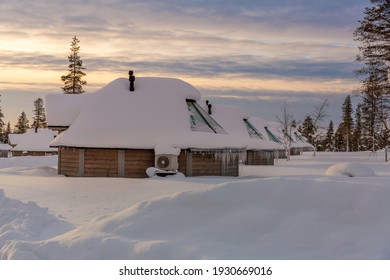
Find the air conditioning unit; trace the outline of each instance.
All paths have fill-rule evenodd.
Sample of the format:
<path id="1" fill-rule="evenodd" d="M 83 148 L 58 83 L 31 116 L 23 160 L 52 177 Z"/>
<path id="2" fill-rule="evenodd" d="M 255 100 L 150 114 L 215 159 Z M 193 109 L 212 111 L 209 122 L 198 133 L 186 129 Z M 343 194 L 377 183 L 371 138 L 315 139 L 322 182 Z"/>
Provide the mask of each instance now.
<path id="1" fill-rule="evenodd" d="M 177 155 L 161 154 L 159 155 L 155 155 L 155 167 L 161 170 L 172 171 L 174 171 L 178 169 L 178 157 Z"/>

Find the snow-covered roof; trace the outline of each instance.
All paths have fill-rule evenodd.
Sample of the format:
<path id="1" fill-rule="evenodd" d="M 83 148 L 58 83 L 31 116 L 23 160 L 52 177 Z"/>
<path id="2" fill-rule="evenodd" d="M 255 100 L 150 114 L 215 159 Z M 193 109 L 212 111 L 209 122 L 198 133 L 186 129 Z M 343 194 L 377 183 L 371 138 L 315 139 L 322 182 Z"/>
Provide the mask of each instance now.
<path id="1" fill-rule="evenodd" d="M 253 126 L 269 140 L 272 141 L 280 141 L 279 134 L 276 123 L 274 122 L 269 121 L 259 117 L 253 117 L 253 116 L 249 118 L 249 120 Z"/>
<path id="2" fill-rule="evenodd" d="M 7 144 L 1 143 L 0 144 L 0 151 L 10 151 L 12 148 L 13 147 Z"/>
<path id="3" fill-rule="evenodd" d="M 250 121 L 248 121 L 249 117 L 249 113 L 245 111 L 242 107 L 232 105 L 212 104 L 212 117 L 230 134 L 241 138 L 241 140 L 246 145 L 248 149 L 279 149 L 284 148 L 277 143 L 269 141 L 262 132 L 259 131 L 251 125 Z M 247 126 L 251 126 L 256 130 L 248 131 L 249 127 Z M 261 138 L 256 137 L 257 132 L 259 132 Z M 252 133 L 250 136 L 251 131 Z"/>
<path id="4" fill-rule="evenodd" d="M 57 149 L 49 146 L 50 143 L 58 133 L 49 129 L 45 129 L 39 128 L 35 133 L 35 129 L 31 129 L 27 131 L 27 132 L 23 134 L 19 134 L 19 141 L 17 145 L 11 150 L 16 151 L 36 151 L 47 152 L 56 151 Z"/>
<path id="5" fill-rule="evenodd" d="M 20 136 L 24 134 L 9 134 L 8 136 L 9 142 L 12 145 L 17 145 L 19 142 L 21 138 L 22 137 Z"/>
<path id="6" fill-rule="evenodd" d="M 205 149 L 226 148 L 245 148 L 245 146 L 232 136 L 222 133 L 193 131 L 190 122 L 193 113 L 189 111 L 187 100 L 200 100 L 200 92 L 191 85 L 179 79 L 167 78 L 141 77 L 136 79 L 134 92 L 129 92 L 129 81 L 125 78 L 118 78 L 94 93 L 89 94 L 81 105 L 76 117 L 68 129 L 60 134 L 50 145 L 55 146 L 87 147 L 104 148 L 127 148 L 154 149 L 156 145 L 177 148 L 201 148 Z M 54 98 L 48 97 L 46 105 L 51 113 L 62 106 L 62 97 L 70 100 L 72 96 L 61 95 Z M 61 122 L 61 116 L 51 118 L 58 119 L 57 123 L 51 122 L 50 125 L 65 125 L 72 118 L 67 118 L 66 122 Z M 75 98 L 73 102 L 78 102 L 79 98 Z M 224 129 L 217 129 L 219 132 Z"/>
<path id="7" fill-rule="evenodd" d="M 45 97 L 46 110 L 46 114 L 48 126 L 52 126 L 67 127 L 74 122 L 80 112 L 81 108 L 84 103 L 89 98 L 90 94 L 50 94 Z"/>
<path id="8" fill-rule="evenodd" d="M 274 121 L 268 121 L 258 117 L 252 117 L 251 116 L 250 121 L 257 129 L 263 133 L 267 133 L 265 128 L 266 128 L 270 131 L 269 132 L 276 136 L 282 141 L 283 141 L 284 134 L 279 123 Z M 293 128 L 291 132 L 291 137 L 292 141 L 291 146 L 294 147 L 299 148 L 308 147 L 313 148 L 313 146 L 309 143 L 308 143 L 307 139 L 300 134 L 297 130 L 298 129 Z"/>

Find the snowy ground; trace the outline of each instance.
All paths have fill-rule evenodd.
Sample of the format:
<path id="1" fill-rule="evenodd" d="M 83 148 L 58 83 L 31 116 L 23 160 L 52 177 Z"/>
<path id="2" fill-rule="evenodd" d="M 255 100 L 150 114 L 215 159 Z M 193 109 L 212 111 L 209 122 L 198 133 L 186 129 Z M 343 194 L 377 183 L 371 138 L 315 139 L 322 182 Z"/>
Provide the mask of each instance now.
<path id="1" fill-rule="evenodd" d="M 390 247 L 390 163 L 385 163 L 383 153 L 318 153 L 316 157 L 309 153 L 292 157 L 292 161 L 278 160 L 275 166 L 245 166 L 241 168 L 239 178 L 221 177 L 129 179 L 95 178 L 68 178 L 56 174 L 56 157 L 31 157 L 0 159 L 0 197 L 0 258 L 5 259 L 390 259 Z"/>

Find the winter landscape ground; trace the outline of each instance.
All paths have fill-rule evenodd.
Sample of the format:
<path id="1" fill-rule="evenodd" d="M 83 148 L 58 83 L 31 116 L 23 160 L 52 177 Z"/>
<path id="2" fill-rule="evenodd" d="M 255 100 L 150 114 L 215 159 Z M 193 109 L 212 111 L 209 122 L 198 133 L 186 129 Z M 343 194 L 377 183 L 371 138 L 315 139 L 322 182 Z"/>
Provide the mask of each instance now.
<path id="1" fill-rule="evenodd" d="M 356 153 L 317 153 L 316 157 L 309 153 L 293 157 L 291 161 L 278 160 L 275 166 L 242 166 L 239 178 L 219 177 L 207 177 L 187 178 L 180 176 L 165 178 L 133 179 L 105 178 L 69 178 L 56 174 L 57 156 L 0 159 L 0 258 L 6 259 L 221 259 L 390 259 L 390 163 L 385 163 L 383 153 L 360 152 Z"/>

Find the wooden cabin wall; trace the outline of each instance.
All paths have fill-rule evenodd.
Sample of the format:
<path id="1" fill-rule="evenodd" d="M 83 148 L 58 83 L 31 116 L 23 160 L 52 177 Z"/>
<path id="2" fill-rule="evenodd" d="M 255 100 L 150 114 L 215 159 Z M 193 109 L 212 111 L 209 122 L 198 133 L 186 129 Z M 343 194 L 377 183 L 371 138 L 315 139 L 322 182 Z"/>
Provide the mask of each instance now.
<path id="1" fill-rule="evenodd" d="M 203 151 L 194 151 L 182 150 L 179 156 L 179 172 L 181 172 L 187 176 L 239 176 L 239 161 L 238 154 L 234 154 L 230 160 L 224 161 L 222 156 L 218 156 L 215 152 L 209 151 L 201 152 Z"/>
<path id="2" fill-rule="evenodd" d="M 274 165 L 274 152 L 272 151 L 262 151 L 252 150 L 248 150 L 247 153 L 247 159 L 246 164 L 249 165 Z"/>
<path id="3" fill-rule="evenodd" d="M 125 150 L 125 160 L 124 173 L 124 177 L 131 178 L 147 178 L 146 169 L 154 166 L 154 150 L 144 150 L 138 149 L 140 150 Z"/>
<path id="4" fill-rule="evenodd" d="M 57 152 L 55 151 L 51 152 L 37 151 L 30 151 L 26 152 L 20 151 L 12 151 L 12 155 L 13 157 L 30 156 L 42 156 L 53 155 L 57 155 Z"/>
<path id="5" fill-rule="evenodd" d="M 80 155 L 79 149 L 73 148 L 61 147 L 59 148 L 58 165 L 58 173 L 61 174 L 72 177 L 75 177 L 80 176 L 79 171 L 79 153 Z"/>
<path id="6" fill-rule="evenodd" d="M 59 165 L 58 167 L 59 173 L 67 176 L 102 177 L 114 177 L 143 178 L 147 177 L 146 169 L 154 166 L 155 157 L 154 150 L 131 149 L 127 150 L 103 149 L 85 149 L 60 147 Z M 190 152 L 186 150 L 182 150 L 178 158 L 179 166 L 179 171 L 188 176 L 238 176 L 239 168 L 239 163 L 238 154 L 234 154 L 230 160 L 224 161 L 222 156 L 217 156 L 212 152 Z"/>
<path id="7" fill-rule="evenodd" d="M 296 155 L 300 155 L 302 154 L 303 148 L 299 147 L 292 147 L 290 151 L 290 155 L 292 156 Z"/>
<path id="8" fill-rule="evenodd" d="M 93 149 L 84 149 L 84 175 L 82 176 L 89 177 L 118 177 L 118 150 Z"/>

